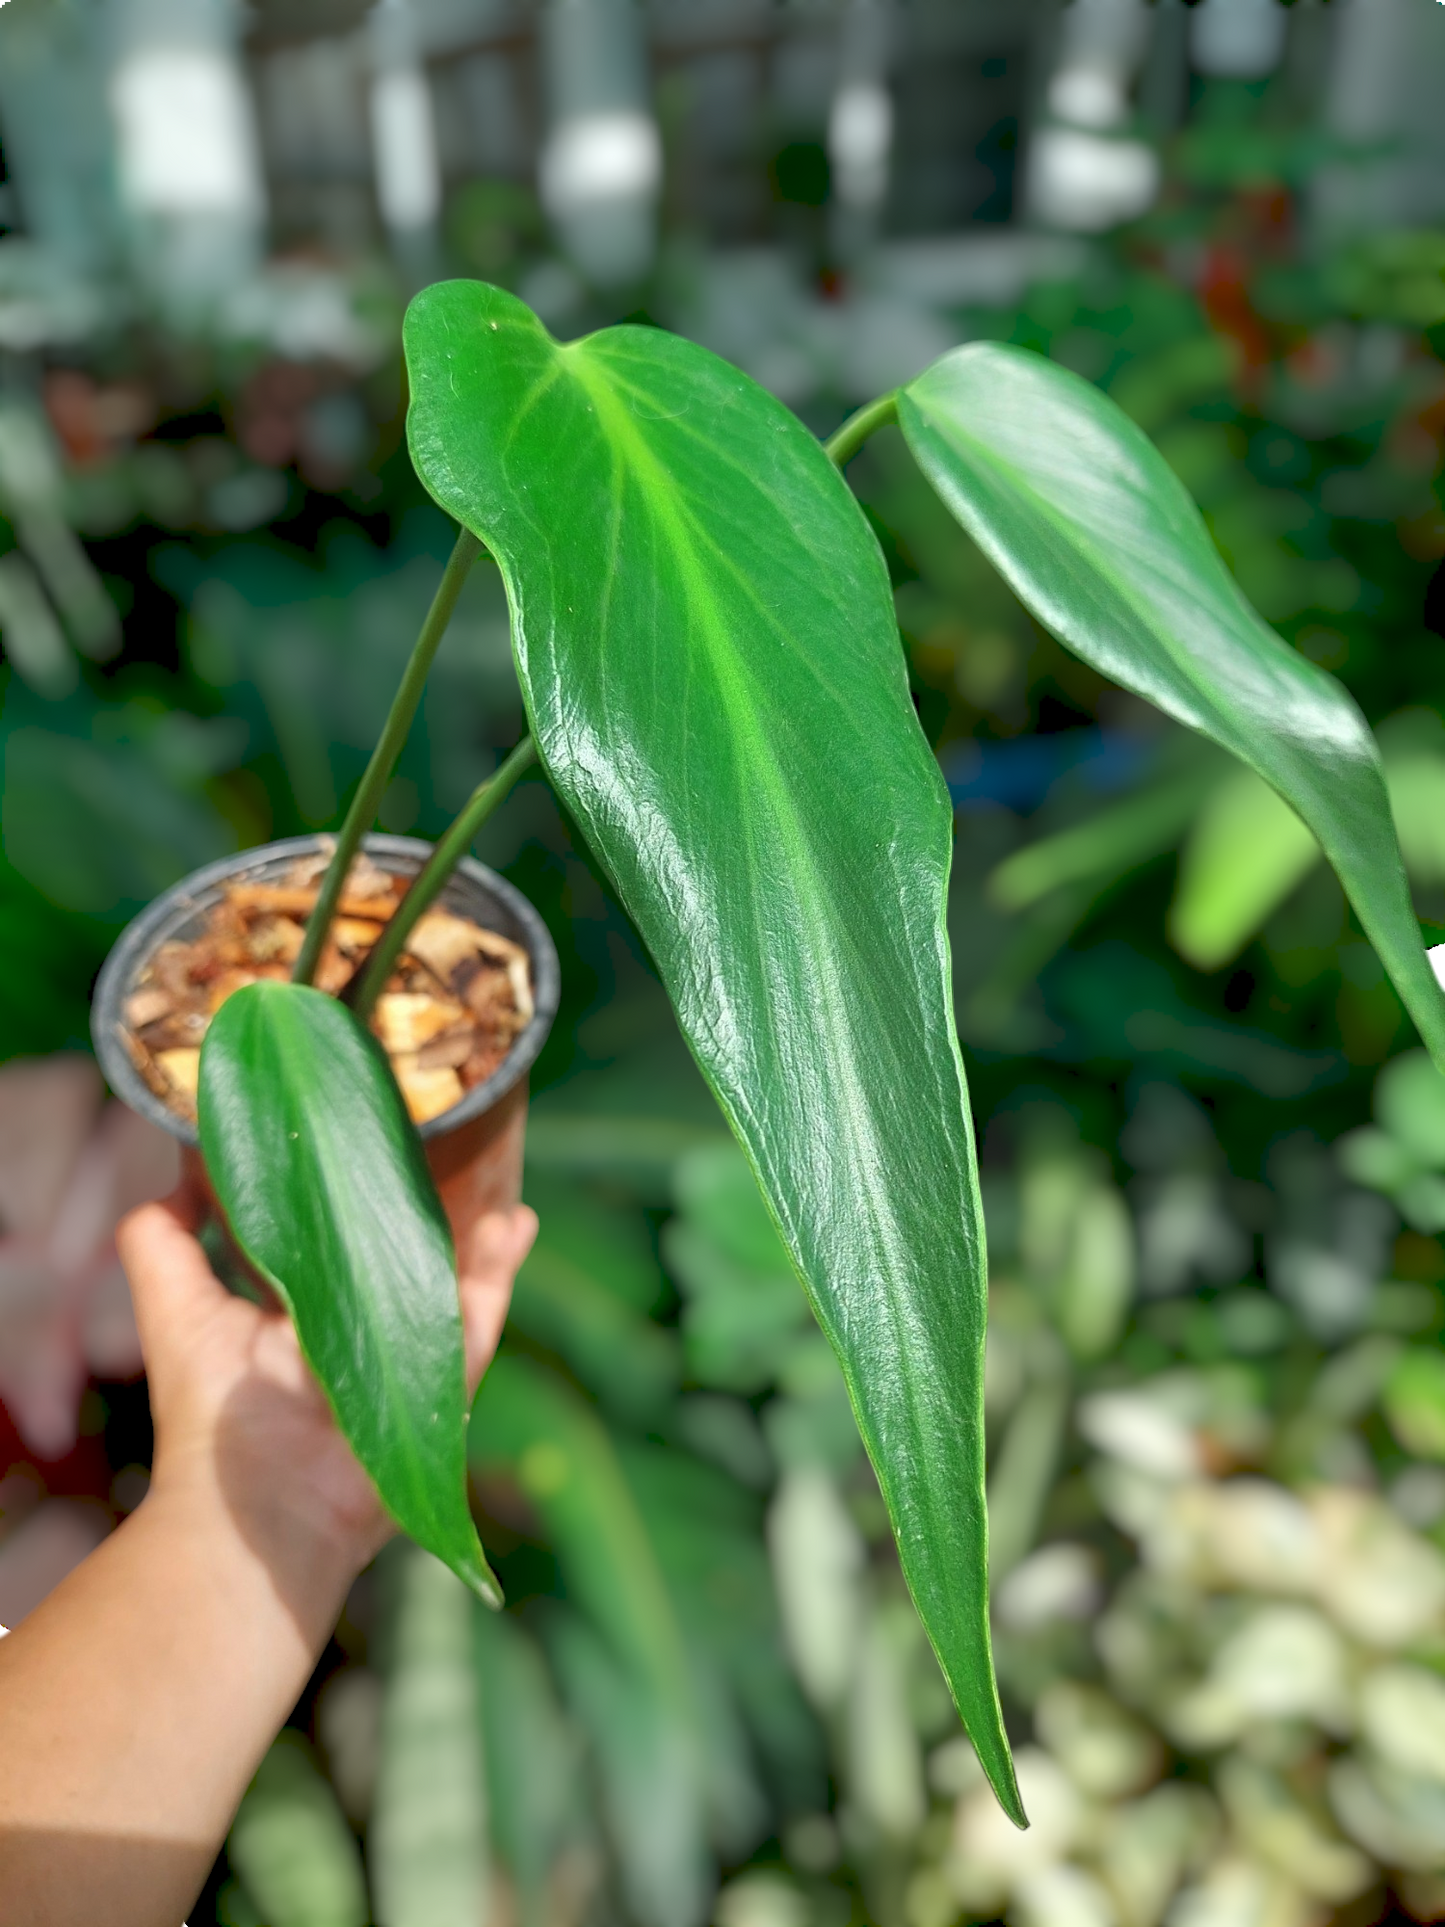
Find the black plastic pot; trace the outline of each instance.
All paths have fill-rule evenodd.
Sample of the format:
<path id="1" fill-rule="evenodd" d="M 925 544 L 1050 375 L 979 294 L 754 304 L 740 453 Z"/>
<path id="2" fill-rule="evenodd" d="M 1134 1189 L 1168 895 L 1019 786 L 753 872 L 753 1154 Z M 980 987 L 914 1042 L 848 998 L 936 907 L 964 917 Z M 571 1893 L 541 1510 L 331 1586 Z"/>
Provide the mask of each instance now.
<path id="1" fill-rule="evenodd" d="M 464 857 L 440 895 L 438 906 L 523 945 L 530 958 L 535 1014 L 493 1074 L 467 1092 L 459 1105 L 418 1127 L 443 1198 L 459 1237 L 479 1213 L 519 1197 L 528 1072 L 547 1036 L 557 1008 L 561 980 L 555 947 L 538 913 L 520 892 L 477 860 Z M 229 882 L 280 882 L 297 858 L 325 852 L 328 838 L 312 835 L 284 839 L 202 867 L 150 904 L 123 932 L 101 968 L 92 1005 L 92 1036 L 101 1068 L 112 1089 L 128 1106 L 182 1142 L 193 1165 L 199 1162 L 197 1131 L 152 1092 L 137 1070 L 124 1041 L 123 1009 L 151 957 L 164 942 L 193 940 Z M 404 877 L 415 875 L 430 852 L 430 845 L 414 838 L 377 834 L 364 839 L 365 853 L 379 868 Z"/>

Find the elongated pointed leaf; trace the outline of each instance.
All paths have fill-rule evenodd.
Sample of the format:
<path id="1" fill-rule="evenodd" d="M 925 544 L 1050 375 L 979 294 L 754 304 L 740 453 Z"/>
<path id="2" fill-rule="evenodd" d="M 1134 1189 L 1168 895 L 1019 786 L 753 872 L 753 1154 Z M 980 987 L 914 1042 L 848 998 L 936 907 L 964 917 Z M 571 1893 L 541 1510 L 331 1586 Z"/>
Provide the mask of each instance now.
<path id="1" fill-rule="evenodd" d="M 1207 800 L 1185 842 L 1181 855 L 1176 895 L 1169 914 L 1169 935 L 1178 953 L 1202 970 L 1216 969 L 1232 959 L 1321 860 L 1320 847 L 1296 813 L 1264 781 L 1247 768 L 1234 767 Z"/>
<path id="2" fill-rule="evenodd" d="M 332 1405 L 340 1425 L 396 1522 L 482 1596 L 497 1604 L 501 1596 L 483 1556 L 466 1500 L 465 1441 L 468 1407 L 462 1327 L 450 1232 L 420 1145 L 380 1046 L 338 1001 L 292 984 L 257 983 L 230 996 L 212 1021 L 202 1049 L 198 1112 L 206 1167 L 236 1243 L 289 1309 L 309 1363 Z"/>
<path id="3" fill-rule="evenodd" d="M 700 1927 L 712 1889 L 707 1841 L 705 1740 L 682 1634 L 649 1536 L 606 1429 L 574 1390 L 528 1359 L 504 1352 L 490 1371 L 476 1406 L 471 1451 L 483 1471 L 503 1463 L 513 1470 L 544 1525 L 576 1612 L 551 1623 L 549 1635 L 573 1707 L 587 1729 L 602 1766 L 609 1828 L 632 1911 L 648 1927 Z"/>
<path id="4" fill-rule="evenodd" d="M 587 1839 L 582 1793 L 580 1737 L 562 1709 L 542 1649 L 512 1613 L 474 1615 L 475 1654 L 479 1680 L 488 1804 L 493 1844 L 516 1889 L 518 1927 L 555 1927 L 556 1913 L 548 1903 L 548 1886 L 569 1843 Z"/>
<path id="5" fill-rule="evenodd" d="M 228 1856 L 259 1916 L 274 1927 L 364 1927 L 370 1917 L 359 1848 L 332 1789 L 321 1774 L 301 1735 L 286 1728 L 270 1748 L 243 1800 L 227 1842 Z"/>
<path id="6" fill-rule="evenodd" d="M 641 1927 L 700 1927 L 708 1918 L 716 1880 L 701 1825 L 693 1735 L 673 1721 L 661 1701 L 637 1691 L 634 1678 L 581 1615 L 557 1614 L 546 1623 L 547 1644 L 572 1712 L 586 1732 L 597 1765 L 603 1810 L 629 1917 Z"/>
<path id="7" fill-rule="evenodd" d="M 378 1919 L 388 1927 L 475 1927 L 491 1913 L 485 1768 L 474 1656 L 474 1604 L 450 1572 L 424 1553 L 402 1547 L 381 1731 L 381 1752 L 368 1838 L 368 1858 Z"/>
<path id="8" fill-rule="evenodd" d="M 1038 619 L 1066 645 L 1104 674 L 1242 758 L 1291 805 L 1321 844 L 1438 1066 L 1445 1071 L 1445 999 L 1428 966 L 1399 854 L 1378 749 L 1356 705 L 1340 683 L 1287 646 L 1252 609 L 1225 568 L 1192 501 L 1158 451 L 1117 406 L 1082 379 L 1024 350 L 978 342 L 948 353 L 898 394 L 899 423 L 915 458 L 940 496 Z"/>
<path id="9" fill-rule="evenodd" d="M 943 910 L 952 829 L 946 792 L 910 706 L 885 567 L 861 512 L 811 434 L 762 389 L 703 350 L 653 329 L 618 328 L 560 346 L 515 298 L 475 283 L 430 287 L 412 304 L 406 328 L 413 459 L 434 496 L 494 550 L 509 592 L 518 672 L 543 763 L 649 945 L 691 1046 L 746 1150 L 819 1317 L 837 1349 L 897 1533 L 907 1577 L 981 1757 L 1011 1814 L 1021 1817 L 989 1662 L 981 1393 L 985 1255 L 962 1071 L 952 1022 Z"/>
<path id="10" fill-rule="evenodd" d="M 513 1471 L 542 1521 L 565 1578 L 569 1596 L 593 1620 L 623 1664 L 682 1720 L 688 1718 L 686 1662 L 681 1635 L 642 1519 L 627 1486 L 608 1431 L 574 1388 L 530 1359 L 505 1351 L 494 1363 L 479 1394 L 471 1430 L 470 1451 L 475 1465 L 484 1470 L 502 1465 Z"/>

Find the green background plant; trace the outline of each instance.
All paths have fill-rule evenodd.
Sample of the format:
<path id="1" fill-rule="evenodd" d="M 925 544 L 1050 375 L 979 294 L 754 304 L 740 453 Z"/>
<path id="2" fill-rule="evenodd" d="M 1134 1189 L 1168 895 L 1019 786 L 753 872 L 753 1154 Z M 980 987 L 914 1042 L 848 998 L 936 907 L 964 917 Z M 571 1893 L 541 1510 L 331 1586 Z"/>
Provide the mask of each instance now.
<path id="1" fill-rule="evenodd" d="M 915 697 L 958 807 L 952 901 L 960 1026 L 982 1127 L 983 1184 L 1000 1283 L 989 1432 L 1019 1565 L 1056 1617 L 1021 1587 L 997 1647 L 1007 1719 L 1089 1802 L 1054 1831 L 1040 1903 L 1086 1905 L 1133 1861 L 1140 1919 L 1171 1881 L 1225 1904 L 1368 1913 L 1389 1890 L 1426 1918 L 1440 1897 L 1399 1826 L 1429 1774 L 1397 1757 L 1409 1720 L 1391 1722 L 1389 1677 L 1360 1701 L 1354 1731 L 1245 1705 L 1234 1737 L 1172 1736 L 1173 1688 L 1201 1684 L 1259 1606 L 1302 1604 L 1288 1570 L 1145 1585 L 1143 1521 L 1101 1508 L 1097 1474 L 1118 1457 L 1074 1422 L 1082 1398 L 1135 1385 L 1205 1445 L 1203 1482 L 1372 1492 L 1415 1546 L 1440 1547 L 1441 1495 L 1418 1359 L 1439 1356 L 1441 1268 L 1427 1112 L 1375 1076 L 1416 1047 L 1398 1001 L 1331 878 L 1225 760 L 1148 718 L 1043 636 L 927 496 L 893 433 L 876 437 L 851 471 L 888 557 Z M 537 1077 L 528 1182 L 549 1234 L 526 1276 L 507 1342 L 591 1410 L 624 1459 L 713 1476 L 645 1514 L 649 1538 L 689 1611 L 691 1668 L 730 1680 L 718 1719 L 756 1775 L 750 1825 L 710 1823 L 720 1922 L 1028 1919 L 1025 1884 L 970 1832 L 969 1860 L 996 1884 L 961 1901 L 950 1851 L 960 1808 L 987 1810 L 916 1632 L 913 1665 L 869 1665 L 867 1695 L 828 1700 L 828 1673 L 789 1663 L 764 1519 L 789 1478 L 772 1545 L 810 1543 L 859 1589 L 900 1597 L 877 1496 L 800 1294 L 760 1241 L 751 1258 L 712 1104 L 690 1070 L 632 931 L 541 783 L 524 784 L 480 845 L 545 907 L 563 952 L 565 1007 Z M 1418 909 L 1445 931 L 1435 794 L 1440 776 L 1436 319 L 1398 290 L 1439 237 L 1417 233 L 1312 256 L 1273 227 L 1260 167 L 1310 168 L 1251 132 L 1270 102 L 1219 86 L 1164 214 L 1005 307 L 949 310 L 956 334 L 1016 341 L 1099 383 L 1161 443 L 1250 599 L 1301 653 L 1341 676 L 1379 733 Z M 450 542 L 377 435 L 379 495 L 292 493 L 274 529 L 236 538 L 211 519 L 191 444 L 145 439 L 104 472 L 67 476 L 68 508 L 108 576 L 136 600 L 125 653 L 44 701 L 8 670 L 0 726 L 28 812 L 7 811 L 0 896 L 7 1051 L 82 1044 L 88 978 L 125 916 L 194 863 L 243 843 L 332 822 L 359 775 Z M 622 1747 L 602 1678 L 553 1625 L 582 1609 L 521 1478 L 486 1469 L 475 1487 L 511 1606 L 477 1660 L 495 1890 L 543 1893 L 541 1920 L 619 1916 L 625 1809 L 603 1797 Z M 435 834 L 521 727 L 499 581 L 475 574 L 384 813 L 388 826 Z M 296 1716 L 355 1833 L 366 1834 L 381 1704 L 396 1674 L 401 1590 L 383 1567 L 359 1590 Z M 1361 1680 L 1401 1664 L 1438 1673 L 1438 1635 L 1427 1628 L 1403 1657 L 1354 1632 L 1313 1596 Z M 145 1457 L 136 1388 L 106 1382 L 94 1419 L 116 1468 Z M 885 1733 L 912 1809 L 875 1824 L 859 1733 Z M 1108 1220 L 1130 1226 L 1134 1285 L 1126 1307 L 1086 1289 Z M 1311 1859 L 1348 1884 L 1340 1843 L 1366 1856 L 1378 1901 L 1338 1902 L 1301 1889 Z M 1190 291 L 1224 252 L 1238 262 L 1246 315 Z M 239 1851 L 214 1882 L 226 1918 L 256 1922 Z M 809 1651 L 853 1652 L 858 1606 L 813 1624 Z M 855 397 L 829 395 L 825 373 L 807 415 L 825 433 Z M 1245 904 L 1210 882 L 1248 856 L 1258 883 Z M 1061 1410 L 1055 1452 L 1029 1456 L 1032 1416 Z M 1332 1804 L 1332 1764 L 1355 1761 L 1354 1801 Z M 1431 1559 L 1415 1552 L 1405 1593 L 1429 1600 Z M 1113 1334 L 1092 1362 L 1076 1348 L 1087 1331 Z M 754 1287 L 729 1338 L 740 1270 Z M 1096 1627 L 1123 1632 L 1106 1670 Z"/>

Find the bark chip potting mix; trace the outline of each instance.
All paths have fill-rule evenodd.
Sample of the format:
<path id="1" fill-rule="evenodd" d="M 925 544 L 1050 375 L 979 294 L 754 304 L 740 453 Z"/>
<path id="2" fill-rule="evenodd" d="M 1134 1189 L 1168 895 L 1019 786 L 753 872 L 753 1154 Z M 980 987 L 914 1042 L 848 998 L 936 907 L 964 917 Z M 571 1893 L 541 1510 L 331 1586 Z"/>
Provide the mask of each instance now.
<path id="1" fill-rule="evenodd" d="M 413 1121 L 419 1125 L 448 1111 L 498 1068 L 534 1011 L 529 959 L 523 946 L 443 909 L 434 907 L 420 918 L 376 1006 L 370 1025 L 388 1055 Z M 283 880 L 230 882 L 196 937 L 163 943 L 145 965 L 124 1005 L 125 1040 L 137 1068 L 151 1090 L 178 1115 L 194 1121 L 201 1044 L 213 1014 L 234 991 L 259 980 L 288 980 L 328 859 L 325 852 L 297 859 Z M 405 893 L 410 878 L 387 873 L 363 855 L 353 865 L 317 971 L 316 988 L 339 996 L 355 976 Z"/>

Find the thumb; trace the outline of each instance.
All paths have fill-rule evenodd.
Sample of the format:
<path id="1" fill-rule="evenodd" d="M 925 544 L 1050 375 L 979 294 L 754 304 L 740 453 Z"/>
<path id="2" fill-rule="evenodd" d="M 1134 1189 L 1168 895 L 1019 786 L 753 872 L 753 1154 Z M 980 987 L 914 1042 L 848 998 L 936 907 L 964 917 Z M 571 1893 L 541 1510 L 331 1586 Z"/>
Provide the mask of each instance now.
<path id="1" fill-rule="evenodd" d="M 528 1206 L 518 1205 L 509 1209 L 490 1212 L 475 1224 L 461 1263 L 459 1282 L 466 1343 L 468 1390 L 474 1391 L 496 1350 L 506 1318 L 515 1275 L 535 1240 L 538 1220 Z"/>
<path id="2" fill-rule="evenodd" d="M 204 1218 L 205 1205 L 195 1188 L 185 1183 L 166 1199 L 141 1205 L 122 1219 L 115 1233 L 117 1250 L 131 1290 L 143 1352 L 149 1365 L 158 1349 L 228 1301 L 229 1295 L 214 1273 L 196 1234 Z"/>

